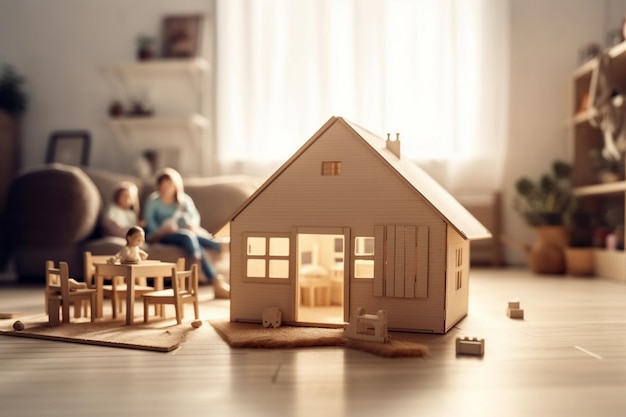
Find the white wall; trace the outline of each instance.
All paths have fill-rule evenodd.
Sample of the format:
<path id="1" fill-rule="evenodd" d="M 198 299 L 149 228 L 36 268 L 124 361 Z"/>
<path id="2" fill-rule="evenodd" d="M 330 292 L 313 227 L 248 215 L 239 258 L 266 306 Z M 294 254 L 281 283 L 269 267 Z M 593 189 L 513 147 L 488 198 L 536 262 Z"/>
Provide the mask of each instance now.
<path id="1" fill-rule="evenodd" d="M 626 10 L 626 0 L 612 0 L 605 2 L 594 0 L 511 0 L 510 45 L 510 128 L 503 197 L 504 213 L 504 234 L 511 238 L 531 244 L 535 235 L 512 207 L 515 181 L 522 176 L 536 177 L 548 170 L 553 159 L 566 159 L 568 154 L 567 145 L 568 134 L 567 121 L 571 117 L 572 105 L 569 101 L 571 74 L 578 65 L 578 49 L 591 42 L 604 43 L 608 28 L 619 27 Z M 519 252 L 510 248 L 505 252 L 508 263 L 519 264 L 525 263 L 525 256 Z"/>
<path id="2" fill-rule="evenodd" d="M 21 161 L 24 167 L 44 162 L 49 133 L 55 130 L 84 129 L 92 132 L 91 166 L 132 173 L 131 163 L 137 155 L 127 155 L 125 145 L 117 141 L 106 123 L 109 103 L 121 94 L 104 70 L 109 66 L 135 61 L 136 38 L 139 34 L 160 35 L 162 17 L 169 14 L 208 13 L 212 0 L 18 0 L 0 0 L 0 63 L 11 63 L 27 80 L 27 91 L 30 97 L 30 106 L 22 122 Z M 203 51 L 207 51 L 207 34 L 204 33 Z"/>
<path id="3" fill-rule="evenodd" d="M 27 79 L 31 103 L 22 125 L 22 166 L 30 166 L 44 161 L 48 137 L 51 131 L 70 128 L 91 130 L 93 138 L 91 166 L 131 173 L 130 157 L 121 157 L 123 150 L 105 123 L 107 108 L 116 93 L 102 72 L 107 65 L 129 62 L 135 60 L 135 39 L 139 33 L 158 34 L 162 17 L 167 14 L 207 12 L 212 0 L 0 0 L 0 62 L 12 63 Z M 569 116 L 569 76 L 578 64 L 578 49 L 589 42 L 604 42 L 606 28 L 619 26 L 626 10 L 626 0 L 509 0 L 511 5 L 510 38 L 510 132 L 508 138 L 508 153 L 504 183 L 504 233 L 510 237 L 529 243 L 533 240 L 532 232 L 511 208 L 513 184 L 522 175 L 535 175 L 546 170 L 552 160 L 566 157 L 567 130 L 565 122 Z M 513 250 L 507 250 L 507 260 L 523 264 L 525 257 Z"/>

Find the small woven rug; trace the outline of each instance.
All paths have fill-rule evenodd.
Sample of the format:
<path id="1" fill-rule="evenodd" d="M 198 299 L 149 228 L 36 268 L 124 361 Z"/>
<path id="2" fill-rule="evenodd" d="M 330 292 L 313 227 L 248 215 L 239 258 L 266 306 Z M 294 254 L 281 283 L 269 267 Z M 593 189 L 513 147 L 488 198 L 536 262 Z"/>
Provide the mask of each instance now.
<path id="1" fill-rule="evenodd" d="M 394 339 L 392 333 L 389 343 L 383 343 L 350 339 L 346 338 L 343 329 L 290 326 L 282 326 L 278 328 L 266 328 L 259 324 L 224 321 L 209 321 L 215 330 L 230 347 L 235 348 L 290 348 L 324 346 L 337 346 L 355 349 L 381 356 L 390 358 L 399 357 L 420 357 L 428 354 L 428 348 L 424 345 L 418 344 L 413 342 Z"/>

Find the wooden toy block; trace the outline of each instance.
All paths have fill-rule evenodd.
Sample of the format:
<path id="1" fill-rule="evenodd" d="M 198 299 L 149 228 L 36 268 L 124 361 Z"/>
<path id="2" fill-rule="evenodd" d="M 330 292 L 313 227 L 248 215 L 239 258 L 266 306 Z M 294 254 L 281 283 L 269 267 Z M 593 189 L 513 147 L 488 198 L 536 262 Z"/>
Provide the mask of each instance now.
<path id="1" fill-rule="evenodd" d="M 520 309 L 520 301 L 518 300 L 510 300 L 508 303 L 508 308 L 511 309 Z"/>
<path id="2" fill-rule="evenodd" d="M 508 308 L 507 310 L 507 314 L 510 318 L 517 319 L 523 319 L 524 317 L 524 310 L 519 308 Z"/>
<path id="3" fill-rule="evenodd" d="M 346 327 L 345 335 L 349 338 L 386 343 L 389 342 L 390 338 L 387 327 L 388 322 L 386 310 L 380 310 L 375 314 L 366 314 L 364 308 L 357 308 L 355 312 L 350 318 L 350 322 Z"/>
<path id="4" fill-rule="evenodd" d="M 270 328 L 268 327 L 276 328 L 280 327 L 282 323 L 282 314 L 279 308 L 275 306 L 271 306 L 273 307 L 268 307 L 263 310 L 262 319 L 262 323 L 263 327 Z"/>
<path id="5" fill-rule="evenodd" d="M 468 337 L 457 337 L 456 342 L 456 355 L 469 355 L 482 356 L 484 355 L 485 343 L 484 339 L 479 339 L 475 337 L 472 338 Z"/>

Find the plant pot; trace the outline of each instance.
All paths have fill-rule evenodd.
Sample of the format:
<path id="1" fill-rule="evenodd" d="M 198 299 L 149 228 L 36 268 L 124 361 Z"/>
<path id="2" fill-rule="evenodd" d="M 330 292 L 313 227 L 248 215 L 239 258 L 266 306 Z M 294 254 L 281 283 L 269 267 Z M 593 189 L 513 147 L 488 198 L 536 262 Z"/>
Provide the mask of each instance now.
<path id="1" fill-rule="evenodd" d="M 594 262 L 593 249 L 586 247 L 569 247 L 565 249 L 566 273 L 573 276 L 589 276 L 594 274 Z"/>
<path id="2" fill-rule="evenodd" d="M 528 250 L 528 261 L 530 269 L 537 274 L 562 274 L 566 271 L 565 250 L 569 241 L 569 237 L 568 230 L 563 226 L 540 226 L 535 228 L 536 234 L 536 239 L 534 243 Z"/>

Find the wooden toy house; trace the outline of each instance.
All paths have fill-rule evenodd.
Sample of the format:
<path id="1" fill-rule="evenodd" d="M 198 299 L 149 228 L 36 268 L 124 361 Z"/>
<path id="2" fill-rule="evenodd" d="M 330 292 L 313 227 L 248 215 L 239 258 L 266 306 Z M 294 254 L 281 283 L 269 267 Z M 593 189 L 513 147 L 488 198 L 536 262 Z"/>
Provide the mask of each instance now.
<path id="1" fill-rule="evenodd" d="M 469 240 L 491 237 L 490 232 L 444 189 L 414 163 L 400 157 L 400 140 L 384 140 L 343 118 L 332 117 L 230 217 L 231 321 L 261 322 L 263 310 L 268 307 L 279 307 L 284 324 L 325 326 L 342 325 L 348 322 L 351 311 L 360 306 L 368 311 L 388 310 L 388 329 L 397 330 L 444 333 L 465 316 L 468 310 L 469 262 Z"/>

